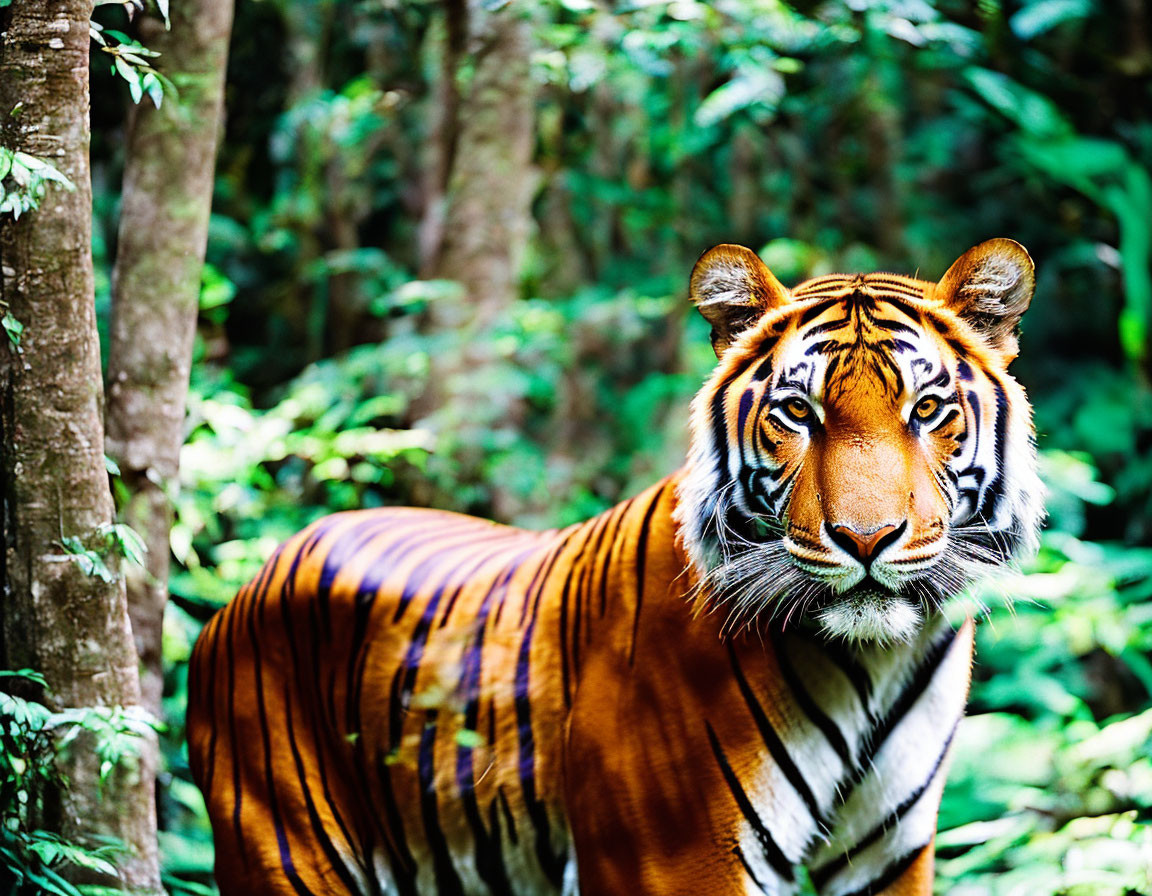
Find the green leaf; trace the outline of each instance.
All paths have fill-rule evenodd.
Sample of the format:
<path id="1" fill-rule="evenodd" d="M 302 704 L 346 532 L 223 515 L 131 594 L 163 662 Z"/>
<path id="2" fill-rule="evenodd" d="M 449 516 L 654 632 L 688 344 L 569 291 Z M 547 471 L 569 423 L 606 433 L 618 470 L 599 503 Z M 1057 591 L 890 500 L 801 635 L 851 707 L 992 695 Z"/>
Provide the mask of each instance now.
<path id="1" fill-rule="evenodd" d="M 75 536 L 65 536 L 58 542 L 61 546 L 72 558 L 85 574 L 110 584 L 117 580 L 117 576 L 107 566 L 100 554 L 88 548 Z"/>
<path id="2" fill-rule="evenodd" d="M 135 103 L 139 103 L 143 93 L 139 73 L 121 57 L 117 55 L 114 60 L 114 65 L 115 69 L 128 84 L 131 95 Z"/>
<path id="3" fill-rule="evenodd" d="M 139 566 L 144 566 L 144 557 L 147 553 L 147 546 L 140 534 L 126 524 L 115 524 L 112 528 L 112 537 L 117 551 L 129 561 Z"/>
<path id="4" fill-rule="evenodd" d="M 154 72 L 147 72 L 142 79 L 142 84 L 144 89 L 155 108 L 159 109 L 162 105 L 164 94 L 164 85 Z"/>
<path id="5" fill-rule="evenodd" d="M 1011 17 L 1009 25 L 1014 34 L 1022 40 L 1028 41 L 1069 21 L 1089 17 L 1093 11 L 1093 0 L 1039 0 L 1026 5 Z"/>
<path id="6" fill-rule="evenodd" d="M 0 324 L 4 329 L 13 348 L 20 349 L 20 343 L 24 329 L 24 325 L 12 315 L 10 311 L 5 311 L 3 317 L 0 317 Z"/>
<path id="7" fill-rule="evenodd" d="M 991 106 L 1026 132 L 1037 137 L 1052 138 L 1073 136 L 1074 131 L 1071 125 L 1055 104 L 1046 97 L 1022 85 L 1000 72 L 975 67 L 964 70 L 963 76 L 975 92 Z"/>
<path id="8" fill-rule="evenodd" d="M 457 744 L 462 747 L 474 749 L 484 745 L 486 742 L 485 738 L 478 732 L 471 729 L 464 728 L 457 732 L 455 739 Z"/>
<path id="9" fill-rule="evenodd" d="M 751 66 L 707 96 L 697 109 L 694 118 L 695 124 L 702 128 L 708 128 L 751 106 L 758 106 L 772 112 L 786 93 L 785 82 L 780 72 L 772 69 Z"/>

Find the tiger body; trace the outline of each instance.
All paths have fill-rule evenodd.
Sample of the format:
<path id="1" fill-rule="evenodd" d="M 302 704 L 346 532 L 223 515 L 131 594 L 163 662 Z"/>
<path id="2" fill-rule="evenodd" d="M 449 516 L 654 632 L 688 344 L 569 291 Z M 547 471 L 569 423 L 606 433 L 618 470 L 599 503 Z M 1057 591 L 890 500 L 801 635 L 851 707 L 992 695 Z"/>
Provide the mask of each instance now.
<path id="1" fill-rule="evenodd" d="M 952 630 L 939 608 L 978 565 L 998 563 L 1033 535 L 1038 513 L 1027 401 L 1004 368 L 1014 352 L 997 330 L 964 325 L 937 293 L 946 286 L 890 276 L 818 279 L 787 294 L 754 259 L 722 253 L 693 278 L 693 296 L 713 325 L 720 364 L 693 407 L 693 449 L 686 467 L 629 501 L 568 530 L 534 533 L 440 511 L 393 509 L 352 512 L 326 517 L 282 546 L 238 597 L 208 624 L 193 656 L 188 722 L 190 757 L 213 820 L 222 893 L 507 894 L 787 894 L 797 891 L 803 865 L 822 895 L 931 893 L 935 821 L 953 735 L 965 708 L 974 626 Z"/>

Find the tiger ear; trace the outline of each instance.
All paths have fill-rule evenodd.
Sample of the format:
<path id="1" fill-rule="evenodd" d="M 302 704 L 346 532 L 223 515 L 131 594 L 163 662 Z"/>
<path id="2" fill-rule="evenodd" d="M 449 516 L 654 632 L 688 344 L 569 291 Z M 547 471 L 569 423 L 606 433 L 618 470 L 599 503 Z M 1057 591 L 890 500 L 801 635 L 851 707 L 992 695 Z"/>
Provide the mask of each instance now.
<path id="1" fill-rule="evenodd" d="M 1034 263 L 1025 248 L 1013 240 L 1000 238 L 984 242 L 969 250 L 950 267 L 936 287 L 936 298 L 979 332 L 1000 352 L 1012 359 L 1018 352 L 1017 327 L 1032 298 L 1035 285 Z"/>
<path id="2" fill-rule="evenodd" d="M 739 245 L 721 244 L 705 252 L 694 266 L 690 280 L 690 294 L 699 311 L 712 326 L 712 343 L 718 357 L 741 333 L 747 329 L 768 310 L 787 303 L 790 295 L 755 252 Z"/>

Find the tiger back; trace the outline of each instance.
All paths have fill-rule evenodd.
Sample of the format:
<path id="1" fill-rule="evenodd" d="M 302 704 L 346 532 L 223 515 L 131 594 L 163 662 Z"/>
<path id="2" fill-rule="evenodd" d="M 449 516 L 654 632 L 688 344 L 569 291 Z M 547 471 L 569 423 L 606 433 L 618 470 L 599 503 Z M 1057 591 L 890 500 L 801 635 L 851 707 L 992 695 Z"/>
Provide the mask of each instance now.
<path id="1" fill-rule="evenodd" d="M 690 281 L 693 300 L 712 325 L 719 366 L 693 403 L 691 452 L 685 467 L 631 500 L 568 530 L 532 533 L 446 512 L 406 509 L 359 511 L 326 517 L 282 546 L 249 585 L 208 624 L 193 653 L 188 716 L 189 755 L 213 822 L 221 893 L 508 894 L 785 894 L 797 891 L 801 865 L 822 895 L 931 893 L 935 821 L 951 742 L 967 698 L 973 623 L 952 630 L 940 608 L 971 579 L 1033 542 L 1041 506 L 1027 400 L 1006 369 L 1016 352 L 1015 328 L 1033 293 L 1032 261 L 1018 244 L 997 239 L 968 251 L 936 284 L 888 274 L 823 277 L 787 291 L 752 252 L 720 246 L 701 257 Z"/>

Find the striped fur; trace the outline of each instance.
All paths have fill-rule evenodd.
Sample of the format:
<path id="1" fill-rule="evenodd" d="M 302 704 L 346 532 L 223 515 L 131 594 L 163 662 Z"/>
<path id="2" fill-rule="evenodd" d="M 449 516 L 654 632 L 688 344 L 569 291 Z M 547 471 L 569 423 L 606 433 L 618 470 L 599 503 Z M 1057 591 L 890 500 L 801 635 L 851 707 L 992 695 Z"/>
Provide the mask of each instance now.
<path id="1" fill-rule="evenodd" d="M 803 864 L 822 895 L 931 893 L 934 824 L 951 742 L 967 696 L 973 625 L 953 631 L 938 612 L 941 601 L 977 567 L 1001 562 L 1034 535 L 1038 501 L 1026 400 L 1004 369 L 1013 351 L 993 323 L 977 327 L 952 310 L 935 285 L 890 275 L 821 278 L 788 293 L 764 270 L 753 269 L 755 291 L 740 291 L 743 256 L 723 254 L 724 267 L 692 282 L 712 325 L 721 363 L 694 405 L 694 446 L 687 466 L 640 495 L 583 524 L 538 534 L 444 512 L 408 509 L 362 511 L 328 516 L 283 545 L 239 596 L 207 625 L 193 656 L 188 719 L 189 756 L 214 824 L 218 881 L 224 894 L 785 894 L 794 892 Z M 842 471 L 863 470 L 864 493 L 836 480 Z M 740 322 L 730 329 L 723 304 L 736 304 Z M 853 464 L 887 464 L 880 479 Z"/>

